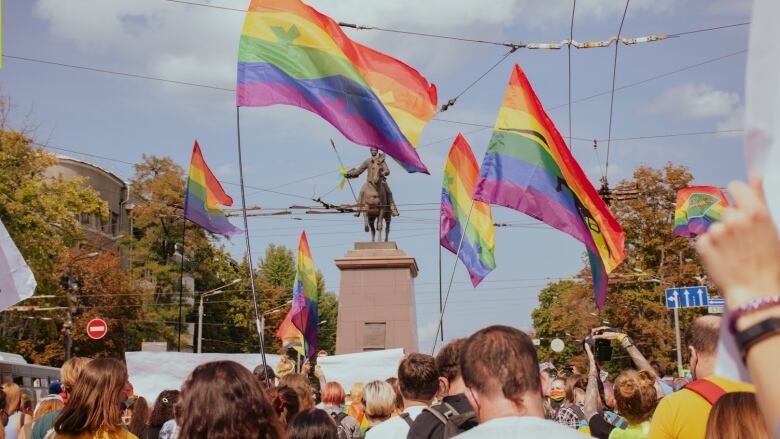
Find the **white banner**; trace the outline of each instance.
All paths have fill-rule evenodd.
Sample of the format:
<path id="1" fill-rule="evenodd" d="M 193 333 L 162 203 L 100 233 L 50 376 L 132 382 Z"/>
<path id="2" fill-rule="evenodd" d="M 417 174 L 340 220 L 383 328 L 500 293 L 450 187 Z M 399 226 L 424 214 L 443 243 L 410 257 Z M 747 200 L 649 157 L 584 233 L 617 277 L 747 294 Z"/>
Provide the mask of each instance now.
<path id="1" fill-rule="evenodd" d="M 15 245 L 2 222 L 0 222 L 0 312 L 33 295 L 36 287 L 36 282 L 33 274 Z"/>
<path id="2" fill-rule="evenodd" d="M 347 393 L 354 382 L 361 382 L 365 383 L 375 380 L 384 380 L 390 377 L 397 377 L 398 366 L 404 354 L 403 349 L 395 349 L 320 357 L 317 360 L 327 380 L 339 382 Z"/>

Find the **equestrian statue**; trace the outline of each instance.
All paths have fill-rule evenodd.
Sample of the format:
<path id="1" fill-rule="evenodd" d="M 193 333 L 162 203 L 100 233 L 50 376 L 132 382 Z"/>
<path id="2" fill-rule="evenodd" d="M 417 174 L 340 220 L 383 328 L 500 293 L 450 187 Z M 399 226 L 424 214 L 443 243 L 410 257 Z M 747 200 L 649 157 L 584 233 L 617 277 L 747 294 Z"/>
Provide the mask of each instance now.
<path id="1" fill-rule="evenodd" d="M 344 176 L 350 179 L 360 176 L 363 172 L 367 170 L 367 178 L 360 191 L 357 201 L 357 217 L 362 213 L 364 217 L 364 230 L 371 233 L 371 241 L 376 242 L 376 231 L 379 231 L 379 239 L 382 240 L 382 221 L 385 221 L 385 234 L 384 241 L 388 241 L 391 218 L 399 215 L 398 211 L 394 202 L 392 193 L 387 183 L 387 176 L 391 173 L 385 159 L 385 154 L 379 152 L 378 148 L 370 148 L 371 156 L 356 168 L 350 169 Z"/>

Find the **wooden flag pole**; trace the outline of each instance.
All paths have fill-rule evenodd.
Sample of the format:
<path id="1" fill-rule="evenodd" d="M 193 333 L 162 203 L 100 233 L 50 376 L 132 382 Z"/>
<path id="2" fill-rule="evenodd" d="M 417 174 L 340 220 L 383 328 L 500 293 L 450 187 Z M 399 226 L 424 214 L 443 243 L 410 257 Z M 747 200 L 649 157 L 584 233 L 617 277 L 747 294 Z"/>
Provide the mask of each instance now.
<path id="1" fill-rule="evenodd" d="M 438 339 L 443 322 L 443 318 L 453 282 L 456 268 L 457 266 L 462 245 L 466 235 L 466 231 L 470 223 L 470 218 L 475 202 L 472 198 L 472 202 L 468 213 L 467 220 L 465 225 L 462 229 L 462 233 L 457 250 L 448 286 L 441 309 L 435 336 L 431 355 L 434 355 Z"/>
<path id="2" fill-rule="evenodd" d="M 240 107 L 236 106 L 237 143 L 239 167 L 240 187 L 242 206 L 242 213 L 246 248 L 248 260 L 248 268 L 256 326 L 259 339 L 259 344 L 262 363 L 266 382 L 269 378 L 265 352 L 263 329 L 261 323 L 261 317 L 259 312 L 254 275 L 254 268 L 250 242 L 247 215 L 242 156 L 240 122 Z"/>

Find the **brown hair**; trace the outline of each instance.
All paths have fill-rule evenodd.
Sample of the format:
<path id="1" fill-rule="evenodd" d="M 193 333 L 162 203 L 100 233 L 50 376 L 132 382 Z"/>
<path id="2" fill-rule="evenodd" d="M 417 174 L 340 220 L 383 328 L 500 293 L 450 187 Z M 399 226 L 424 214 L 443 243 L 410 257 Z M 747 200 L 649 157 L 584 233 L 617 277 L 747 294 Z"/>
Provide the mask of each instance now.
<path id="1" fill-rule="evenodd" d="M 41 401 L 35 412 L 33 417 L 33 421 L 36 421 L 40 418 L 49 413 L 59 410 L 63 408 L 65 404 L 61 399 L 56 398 L 52 398 Z"/>
<path id="2" fill-rule="evenodd" d="M 694 348 L 700 355 L 713 356 L 716 354 L 719 337 L 719 332 L 721 317 L 712 315 L 697 317 L 691 324 L 686 333 L 686 345 Z"/>
<path id="3" fill-rule="evenodd" d="M 176 420 L 181 428 L 179 438 L 184 439 L 206 438 L 213 439 L 244 438 L 258 438 L 281 439 L 283 435 L 275 414 L 264 392 L 253 374 L 243 366 L 233 361 L 216 361 L 197 366 L 183 384 L 179 400 L 176 406 Z"/>
<path id="4" fill-rule="evenodd" d="M 286 439 L 338 439 L 338 432 L 336 424 L 331 416 L 326 411 L 315 409 L 303 411 L 296 416 L 289 425 L 286 432 Z"/>
<path id="5" fill-rule="evenodd" d="M 61 368 L 60 375 L 61 373 L 61 383 L 64 391 L 68 392 L 72 392 L 74 387 L 78 380 L 81 373 L 84 368 L 91 360 L 85 357 L 73 357 L 66 361 Z"/>
<path id="6" fill-rule="evenodd" d="M 466 386 L 486 396 L 494 396 L 499 393 L 505 398 L 517 403 L 521 402 L 524 394 L 530 391 L 539 393 L 540 389 L 540 379 L 537 355 L 530 337 L 518 329 L 501 325 L 494 325 L 479 331 L 469 337 L 461 355 L 461 371 Z"/>
<path id="7" fill-rule="evenodd" d="M 423 401 L 432 400 L 438 389 L 438 375 L 434 358 L 429 355 L 418 353 L 411 353 L 402 360 L 399 366 L 398 371 L 399 387 L 404 398 L 408 400 Z"/>
<path id="8" fill-rule="evenodd" d="M 150 409 L 147 400 L 143 397 L 138 397 L 133 404 L 131 408 L 131 420 L 128 426 L 128 430 L 136 436 L 140 437 L 147 424 L 150 417 Z"/>
<path id="9" fill-rule="evenodd" d="M 565 379 L 565 386 L 566 400 L 569 402 L 576 402 L 575 389 L 579 389 L 585 392 L 587 385 L 587 378 L 585 375 L 577 374 L 573 374 Z"/>
<path id="10" fill-rule="evenodd" d="M 653 375 L 647 371 L 626 370 L 621 373 L 615 381 L 614 388 L 615 398 L 618 412 L 632 424 L 639 424 L 649 419 L 655 409 L 657 402 L 657 394 L 654 385 L 655 381 Z"/>
<path id="11" fill-rule="evenodd" d="M 279 383 L 280 386 L 288 386 L 295 390 L 298 393 L 300 410 L 306 410 L 314 407 L 314 401 L 312 387 L 307 377 L 302 374 L 291 373 L 282 377 Z"/>
<path id="12" fill-rule="evenodd" d="M 461 377 L 460 362 L 460 357 L 466 343 L 466 338 L 461 338 L 452 341 L 443 347 L 439 352 L 435 358 L 435 363 L 439 376 L 445 378 L 451 382 Z"/>
<path id="13" fill-rule="evenodd" d="M 115 359 L 102 358 L 89 361 L 78 376 L 78 385 L 73 390 L 66 405 L 56 420 L 54 426 L 56 433 L 75 434 L 86 432 L 96 432 L 100 430 L 111 432 L 118 432 L 122 427 L 120 404 L 126 399 L 127 370 L 124 364 Z"/>
<path id="14" fill-rule="evenodd" d="M 159 428 L 167 421 L 174 418 L 174 407 L 179 398 L 180 390 L 164 390 L 158 395 L 153 409 L 149 418 L 148 424 L 150 427 Z"/>
<path id="15" fill-rule="evenodd" d="M 287 386 L 282 386 L 277 389 L 276 394 L 273 400 L 273 407 L 281 423 L 285 426 L 289 425 L 292 419 L 300 410 L 300 398 L 297 391 L 291 387 Z"/>
<path id="16" fill-rule="evenodd" d="M 756 402 L 755 394 L 746 392 L 733 392 L 724 394 L 712 407 L 708 418 L 705 439 L 766 439 L 770 437 Z"/>
<path id="17" fill-rule="evenodd" d="M 389 377 L 385 381 L 392 386 L 396 394 L 396 400 L 395 400 L 397 412 L 402 412 L 404 409 L 404 404 L 403 395 L 401 394 L 399 382 L 398 378 L 394 377 Z"/>

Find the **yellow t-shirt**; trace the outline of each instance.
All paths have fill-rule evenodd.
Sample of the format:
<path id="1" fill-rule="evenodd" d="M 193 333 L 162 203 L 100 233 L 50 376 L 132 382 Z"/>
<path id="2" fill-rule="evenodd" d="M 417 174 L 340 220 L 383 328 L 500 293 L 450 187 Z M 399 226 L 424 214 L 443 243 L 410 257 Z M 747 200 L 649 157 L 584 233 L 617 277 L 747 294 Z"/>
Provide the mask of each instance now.
<path id="1" fill-rule="evenodd" d="M 53 436 L 54 439 L 138 439 L 138 437 L 124 429 L 114 433 L 110 433 L 106 431 L 101 430 L 96 432 L 83 432 L 77 435 L 63 434 L 58 434 L 56 432 Z"/>
<path id="2" fill-rule="evenodd" d="M 704 439 L 706 432 L 706 428 L 711 406 L 703 397 L 690 390 L 683 389 L 665 397 L 659 403 L 653 415 L 648 439 Z M 726 378 L 713 376 L 704 378 L 721 387 L 727 392 L 755 392 L 755 387 L 750 384 L 731 380 Z"/>

